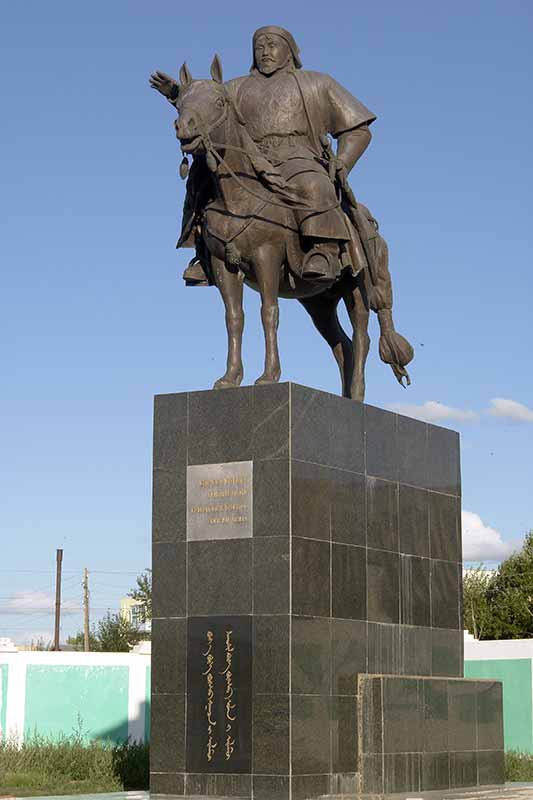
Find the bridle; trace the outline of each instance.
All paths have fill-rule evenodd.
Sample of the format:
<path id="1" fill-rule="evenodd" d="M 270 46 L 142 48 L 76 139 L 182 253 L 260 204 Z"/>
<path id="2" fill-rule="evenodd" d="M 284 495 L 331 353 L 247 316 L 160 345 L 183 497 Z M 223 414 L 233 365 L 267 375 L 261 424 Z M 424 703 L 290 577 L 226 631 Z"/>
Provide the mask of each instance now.
<path id="1" fill-rule="evenodd" d="M 340 201 L 322 208 L 318 208 L 307 204 L 298 205 L 287 195 L 284 202 L 278 202 L 269 199 L 249 188 L 245 184 L 221 155 L 219 150 L 230 150 L 241 153 L 249 159 L 256 174 L 262 174 L 266 177 L 264 182 L 271 191 L 279 190 L 279 187 L 268 186 L 268 175 L 262 170 L 258 169 L 257 164 L 258 157 L 245 148 L 230 144 L 213 142 L 210 135 L 228 120 L 230 109 L 234 112 L 239 124 L 245 128 L 247 123 L 242 116 L 233 98 L 225 85 L 221 85 L 219 97 L 224 101 L 224 106 L 221 114 L 212 124 L 206 125 L 200 112 L 195 111 L 196 127 L 199 132 L 193 143 L 201 142 L 206 152 L 206 158 L 208 166 L 215 175 L 219 166 L 223 167 L 239 185 L 243 191 L 265 204 L 285 209 L 300 210 L 312 213 L 322 213 L 340 207 Z"/>

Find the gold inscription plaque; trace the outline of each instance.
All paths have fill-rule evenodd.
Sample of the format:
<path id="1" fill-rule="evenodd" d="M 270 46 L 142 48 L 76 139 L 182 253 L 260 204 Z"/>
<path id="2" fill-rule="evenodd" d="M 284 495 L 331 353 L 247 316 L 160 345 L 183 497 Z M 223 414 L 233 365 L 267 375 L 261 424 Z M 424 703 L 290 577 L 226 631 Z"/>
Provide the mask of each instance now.
<path id="1" fill-rule="evenodd" d="M 253 478 L 253 467 L 251 461 L 216 464 L 195 465 L 187 467 L 187 540 L 193 540 L 248 538 L 252 536 Z"/>

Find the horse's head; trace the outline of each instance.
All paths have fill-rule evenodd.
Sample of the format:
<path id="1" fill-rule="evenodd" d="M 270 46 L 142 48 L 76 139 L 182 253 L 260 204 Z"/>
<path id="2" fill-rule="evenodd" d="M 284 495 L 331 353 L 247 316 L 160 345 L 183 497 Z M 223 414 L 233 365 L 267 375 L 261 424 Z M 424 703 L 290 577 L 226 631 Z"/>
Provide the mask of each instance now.
<path id="1" fill-rule="evenodd" d="M 219 142 L 223 140 L 223 126 L 227 119 L 230 101 L 223 83 L 221 63 L 219 57 L 215 55 L 211 67 L 211 80 L 194 80 L 186 64 L 180 68 L 180 84 L 178 100 L 176 104 L 179 114 L 175 124 L 176 133 L 184 153 L 199 154 L 205 152 L 205 139 L 215 133 L 215 139 Z"/>

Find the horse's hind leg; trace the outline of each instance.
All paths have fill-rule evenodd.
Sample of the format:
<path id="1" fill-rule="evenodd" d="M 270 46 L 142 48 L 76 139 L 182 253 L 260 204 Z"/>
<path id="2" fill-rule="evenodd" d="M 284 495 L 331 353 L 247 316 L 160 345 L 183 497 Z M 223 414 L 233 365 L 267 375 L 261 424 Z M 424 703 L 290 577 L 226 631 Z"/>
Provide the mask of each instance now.
<path id="1" fill-rule="evenodd" d="M 216 381 L 213 388 L 227 388 L 240 386 L 243 376 L 242 353 L 242 338 L 244 325 L 243 298 L 243 286 L 238 273 L 230 271 L 222 260 L 212 256 L 212 266 L 216 284 L 220 291 L 225 305 L 225 316 L 228 339 L 227 368 L 225 375 Z"/>
<path id="2" fill-rule="evenodd" d="M 341 377 L 343 397 L 350 397 L 354 363 L 352 343 L 340 325 L 337 314 L 337 306 L 340 298 L 326 294 L 322 294 L 299 300 L 308 312 L 315 326 L 331 348 L 338 365 Z"/>
<path id="3" fill-rule="evenodd" d="M 347 291 L 344 295 L 344 300 L 353 328 L 353 337 L 354 369 L 349 394 L 352 399 L 363 402 L 365 395 L 365 367 L 370 345 L 370 339 L 368 335 L 369 307 L 364 286 L 360 275 L 353 291 Z"/>

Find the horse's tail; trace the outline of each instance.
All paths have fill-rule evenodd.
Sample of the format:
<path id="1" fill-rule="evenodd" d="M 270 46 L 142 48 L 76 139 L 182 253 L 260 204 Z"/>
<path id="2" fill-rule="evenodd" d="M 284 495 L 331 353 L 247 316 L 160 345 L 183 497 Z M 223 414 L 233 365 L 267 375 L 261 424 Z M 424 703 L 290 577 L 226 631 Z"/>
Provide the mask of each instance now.
<path id="1" fill-rule="evenodd" d="M 400 334 L 395 329 L 392 314 L 393 300 L 392 283 L 388 265 L 388 248 L 384 239 L 380 236 L 376 242 L 376 282 L 367 281 L 368 296 L 371 309 L 377 313 L 380 329 L 379 352 L 380 357 L 383 362 L 390 365 L 395 377 L 402 386 L 404 378 L 407 386 L 411 383 L 409 375 L 405 367 L 414 358 L 414 350 L 410 343 Z"/>

